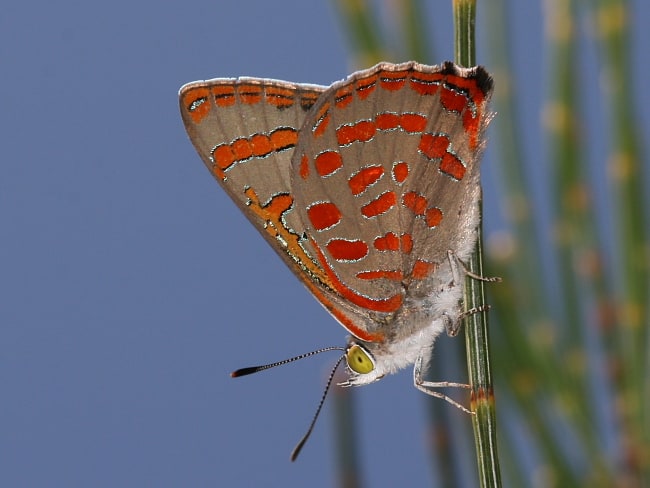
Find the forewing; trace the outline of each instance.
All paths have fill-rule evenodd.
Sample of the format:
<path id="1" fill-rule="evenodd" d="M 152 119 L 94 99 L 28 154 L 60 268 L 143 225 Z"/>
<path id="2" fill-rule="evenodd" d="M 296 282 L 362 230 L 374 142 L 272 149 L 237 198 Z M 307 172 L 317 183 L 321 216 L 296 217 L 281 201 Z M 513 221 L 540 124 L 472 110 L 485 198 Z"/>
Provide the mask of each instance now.
<path id="1" fill-rule="evenodd" d="M 297 84 L 265 79 L 239 78 L 193 82 L 182 87 L 179 94 L 181 114 L 189 137 L 207 167 L 223 188 L 248 218 L 299 277 L 305 279 L 302 272 L 319 273 L 318 268 L 300 246 L 299 239 L 305 230 L 296 214 L 290 179 L 291 159 L 298 140 L 298 132 L 311 108 L 326 87 Z"/>

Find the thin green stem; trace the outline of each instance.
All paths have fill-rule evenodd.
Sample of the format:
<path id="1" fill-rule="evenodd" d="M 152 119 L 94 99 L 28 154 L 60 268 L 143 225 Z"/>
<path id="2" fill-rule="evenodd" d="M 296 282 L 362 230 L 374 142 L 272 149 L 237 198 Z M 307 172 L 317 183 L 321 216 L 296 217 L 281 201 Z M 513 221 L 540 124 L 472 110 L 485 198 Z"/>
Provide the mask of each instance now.
<path id="1" fill-rule="evenodd" d="M 487 313 L 483 311 L 469 315 L 465 323 L 468 371 L 470 382 L 472 411 L 476 414 L 473 418 L 474 435 L 478 466 L 479 482 L 481 487 L 501 487 L 500 469 L 498 460 L 496 436 L 496 414 L 490 364 L 488 337 Z M 463 66 L 472 66 L 476 65 L 475 54 L 475 26 L 476 4 L 475 0 L 453 0 L 455 35 L 455 58 L 457 63 Z M 484 282 L 467 277 L 465 287 L 465 303 L 467 309 L 480 309 L 486 304 Z M 468 265 L 469 270 L 476 275 L 483 276 L 482 253 L 482 228 L 479 224 L 477 242 L 473 256 Z"/>

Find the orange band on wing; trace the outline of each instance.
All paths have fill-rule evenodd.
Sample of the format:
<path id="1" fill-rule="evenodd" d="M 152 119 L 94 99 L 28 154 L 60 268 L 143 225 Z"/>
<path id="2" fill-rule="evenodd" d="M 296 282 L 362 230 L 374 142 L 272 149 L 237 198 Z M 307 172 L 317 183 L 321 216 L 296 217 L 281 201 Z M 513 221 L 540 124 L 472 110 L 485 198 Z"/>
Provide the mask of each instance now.
<path id="1" fill-rule="evenodd" d="M 379 332 L 371 333 L 356 326 L 352 319 L 342 312 L 339 307 L 328 298 L 316 283 L 323 283 L 326 287 L 334 288 L 328 277 L 321 268 L 316 266 L 304 252 L 298 241 L 298 236 L 289 232 L 282 224 L 282 214 L 292 207 L 293 197 L 289 195 L 277 195 L 266 205 L 261 205 L 255 191 L 249 188 L 246 193 L 251 202 L 250 207 L 252 211 L 267 222 L 267 232 L 274 237 L 280 236 L 287 244 L 287 249 L 292 256 L 297 258 L 309 272 L 297 273 L 303 282 L 320 303 L 352 334 L 356 337 L 367 342 L 383 342 L 385 335 Z"/>
<path id="2" fill-rule="evenodd" d="M 403 299 L 402 295 L 398 294 L 386 299 L 375 300 L 358 294 L 342 283 L 334 272 L 329 266 L 322 251 L 312 238 L 311 242 L 317 254 L 317 257 L 330 282 L 338 293 L 345 299 L 356 305 L 371 311 L 387 313 L 395 312 L 402 305 Z M 365 341 L 377 342 L 379 337 L 383 337 L 383 334 L 373 334 L 356 326 L 352 322 L 343 324 L 352 334 Z"/>
<path id="3" fill-rule="evenodd" d="M 307 279 L 303 280 L 303 281 L 316 298 L 343 326 L 346 330 L 359 339 L 368 342 L 380 343 L 385 340 L 384 334 L 379 332 L 372 333 L 360 328 L 346 315 L 335 304 L 330 301 L 328 297 L 323 294 L 321 289 L 313 282 Z"/>

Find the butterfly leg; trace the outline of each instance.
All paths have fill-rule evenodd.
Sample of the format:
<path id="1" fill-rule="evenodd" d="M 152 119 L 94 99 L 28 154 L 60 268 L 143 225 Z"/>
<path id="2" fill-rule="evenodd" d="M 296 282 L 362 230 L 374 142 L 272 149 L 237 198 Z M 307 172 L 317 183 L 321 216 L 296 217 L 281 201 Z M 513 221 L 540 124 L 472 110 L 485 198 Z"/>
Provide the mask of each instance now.
<path id="1" fill-rule="evenodd" d="M 446 401 L 457 408 L 469 414 L 476 414 L 471 411 L 445 394 L 436 390 L 438 388 L 453 387 L 469 389 L 470 385 L 461 383 L 449 382 L 434 382 L 424 381 L 422 377 L 422 359 L 423 353 L 416 360 L 414 368 L 414 387 L 428 395 L 445 400 Z"/>
<path id="2" fill-rule="evenodd" d="M 445 312 L 442 316 L 445 325 L 445 329 L 449 337 L 455 337 L 458 333 L 462 324 L 462 320 L 464 317 L 464 313 L 457 314 L 453 316 Z"/>
<path id="3" fill-rule="evenodd" d="M 471 272 L 466 268 L 464 264 L 456 255 L 453 250 L 448 250 L 448 258 L 452 275 L 451 287 L 456 286 L 461 286 L 463 277 L 468 276 L 474 279 L 486 282 L 501 282 L 501 277 L 484 277 Z M 470 309 L 461 313 L 456 316 L 452 316 L 444 313 L 443 318 L 448 336 L 453 337 L 458 334 L 463 319 L 471 315 L 489 310 L 491 306 L 484 304 L 484 305 Z"/>
<path id="4" fill-rule="evenodd" d="M 472 278 L 480 281 L 489 282 L 501 282 L 503 278 L 499 277 L 484 277 L 476 274 L 467 269 L 465 265 L 456 255 L 453 250 L 448 250 L 448 259 L 451 267 L 454 283 L 460 283 L 460 278 L 461 274 Z"/>

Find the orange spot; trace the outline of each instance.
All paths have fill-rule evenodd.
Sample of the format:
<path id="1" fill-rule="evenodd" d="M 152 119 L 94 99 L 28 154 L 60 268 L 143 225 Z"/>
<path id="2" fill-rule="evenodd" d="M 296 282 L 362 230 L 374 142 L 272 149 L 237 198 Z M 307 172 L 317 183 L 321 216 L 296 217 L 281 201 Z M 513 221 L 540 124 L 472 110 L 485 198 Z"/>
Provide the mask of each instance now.
<path id="1" fill-rule="evenodd" d="M 236 158 L 235 155 L 230 145 L 221 145 L 217 146 L 213 152 L 213 158 L 216 166 L 222 170 L 224 170 L 231 166 L 235 162 Z"/>
<path id="2" fill-rule="evenodd" d="M 408 254 L 412 251 L 413 245 L 413 240 L 411 234 L 402 234 L 400 238 L 401 249 L 404 253 Z"/>
<path id="3" fill-rule="evenodd" d="M 211 106 L 209 100 L 209 91 L 205 88 L 193 88 L 184 95 L 183 101 L 183 105 L 191 117 L 193 122 L 198 124 L 207 116 L 211 109 Z"/>
<path id="4" fill-rule="evenodd" d="M 468 101 L 467 97 L 464 95 L 451 90 L 444 87 L 440 95 L 440 99 L 442 104 L 446 109 L 450 111 L 454 111 L 460 113 L 464 110 L 467 105 Z"/>
<path id="5" fill-rule="evenodd" d="M 412 133 L 420 132 L 424 131 L 427 122 L 427 118 L 421 115 L 415 114 L 402 114 L 400 118 L 400 124 L 403 129 L 407 132 Z"/>
<path id="6" fill-rule="evenodd" d="M 440 171 L 452 177 L 457 180 L 462 180 L 466 171 L 466 168 L 458 158 L 450 153 L 445 153 L 440 164 Z"/>
<path id="7" fill-rule="evenodd" d="M 469 137 L 469 145 L 472 150 L 477 148 L 480 123 L 483 117 L 483 106 L 487 94 L 479 84 L 477 78 L 468 78 L 451 74 L 444 74 L 416 73 L 411 79 L 411 88 L 418 93 L 425 95 L 433 95 L 442 87 L 440 95 L 443 106 L 448 110 L 459 112 L 463 112 L 463 126 Z M 467 109 L 471 102 L 476 108 L 475 113 Z"/>
<path id="8" fill-rule="evenodd" d="M 396 281 L 401 281 L 403 278 L 403 273 L 400 271 L 376 270 L 378 271 L 370 271 L 360 272 L 356 274 L 356 277 L 360 279 L 369 280 L 382 279 L 382 278 L 391 280 Z"/>
<path id="9" fill-rule="evenodd" d="M 378 115 L 375 119 L 378 130 L 389 130 L 394 129 L 398 127 L 400 123 L 400 118 L 398 115 L 390 113 L 385 113 Z"/>
<path id="10" fill-rule="evenodd" d="M 442 220 L 443 215 L 440 209 L 436 207 L 432 207 L 427 210 L 425 216 L 426 224 L 427 222 L 428 227 L 432 228 L 438 226 Z"/>
<path id="11" fill-rule="evenodd" d="M 324 103 L 321 107 L 319 112 L 317 115 L 316 122 L 312 129 L 315 137 L 319 137 L 323 135 L 329 123 L 330 118 L 329 113 L 329 103 Z"/>
<path id="12" fill-rule="evenodd" d="M 271 105 L 275 106 L 280 109 L 288 108 L 294 104 L 294 92 L 288 89 L 272 86 L 266 86 L 265 93 L 266 91 L 266 101 Z"/>
<path id="13" fill-rule="evenodd" d="M 376 88 L 376 83 L 378 78 L 376 74 L 369 77 L 362 79 L 358 80 L 356 84 L 356 90 L 358 97 L 362 100 L 366 99 Z"/>
<path id="14" fill-rule="evenodd" d="M 366 243 L 360 240 L 331 239 L 326 246 L 332 258 L 338 261 L 357 261 L 367 256 L 369 250 Z"/>
<path id="15" fill-rule="evenodd" d="M 435 95 L 440 87 L 440 81 L 441 77 L 439 74 L 435 75 L 427 74 L 423 73 L 419 73 L 410 79 L 410 88 L 417 92 L 418 94 L 423 95 Z"/>
<path id="16" fill-rule="evenodd" d="M 376 238 L 373 243 L 374 247 L 380 251 L 398 251 L 400 247 L 400 241 L 397 236 L 397 235 L 391 232 L 389 232 L 381 237 Z"/>
<path id="17" fill-rule="evenodd" d="M 266 219 L 277 224 L 281 221 L 282 214 L 291 208 L 293 204 L 293 196 L 286 194 L 280 194 L 273 197 L 267 205 L 263 207 L 263 208 L 266 213 Z"/>
<path id="18" fill-rule="evenodd" d="M 367 121 L 362 121 L 352 125 L 343 125 L 336 131 L 338 144 L 342 146 L 350 144 L 356 141 L 365 142 L 371 139 L 374 135 L 376 131 L 376 126 L 373 122 Z"/>
<path id="19" fill-rule="evenodd" d="M 338 108 L 344 108 L 351 103 L 353 99 L 352 96 L 352 87 L 348 86 L 342 88 L 336 92 L 335 99 L 335 106 Z"/>
<path id="20" fill-rule="evenodd" d="M 415 73 L 411 79 L 411 88 L 417 92 L 424 95 L 434 95 L 442 85 L 448 85 L 461 91 L 467 91 L 467 96 L 459 95 L 468 101 L 472 100 L 477 107 L 484 103 L 486 93 L 480 88 L 476 78 L 468 78 L 451 74 L 431 73 Z M 442 90 L 449 91 L 446 87 Z M 441 99 L 446 95 L 441 94 Z M 452 107 L 448 109 L 454 110 Z"/>
<path id="21" fill-rule="evenodd" d="M 336 205 L 330 202 L 324 202 L 315 204 L 308 208 L 307 213 L 312 224 L 317 231 L 321 231 L 337 225 L 340 221 L 342 216 L 341 213 Z"/>
<path id="22" fill-rule="evenodd" d="M 247 139 L 242 138 L 234 141 L 231 145 L 234 154 L 237 161 L 242 161 L 250 158 L 253 153 L 253 149 L 250 143 Z"/>
<path id="23" fill-rule="evenodd" d="M 439 72 L 433 73 L 428 73 L 418 72 L 413 74 L 412 81 L 415 82 L 425 82 L 429 83 L 439 81 L 443 79 L 443 75 Z"/>
<path id="24" fill-rule="evenodd" d="M 366 342 L 380 343 L 385 340 L 384 334 L 380 332 L 370 332 L 356 324 L 355 321 L 342 312 L 341 308 L 336 304 L 331 301 L 328 295 L 324 294 L 321 288 L 316 286 L 311 280 L 304 280 L 307 286 L 319 301 L 340 323 L 350 334 Z"/>
<path id="25" fill-rule="evenodd" d="M 406 82 L 406 78 L 408 73 L 407 71 L 397 71 L 393 72 L 385 71 L 381 71 L 379 74 L 381 87 L 387 90 L 391 91 L 395 91 L 399 90 L 404 87 Z"/>
<path id="26" fill-rule="evenodd" d="M 446 82 L 450 85 L 454 86 L 458 88 L 463 89 L 469 92 L 469 98 L 473 100 L 478 105 L 484 102 L 485 94 L 479 87 L 476 78 L 465 78 L 460 76 L 450 75 L 446 75 Z"/>
<path id="27" fill-rule="evenodd" d="M 402 197 L 402 201 L 403 205 L 413 211 L 418 216 L 424 215 L 427 207 L 427 202 L 426 198 L 422 196 L 415 192 L 407 192 Z"/>
<path id="28" fill-rule="evenodd" d="M 242 103 L 247 104 L 255 104 L 259 103 L 262 99 L 262 88 L 260 85 L 252 84 L 243 84 L 238 86 L 237 87 L 239 96 Z"/>
<path id="29" fill-rule="evenodd" d="M 469 136 L 470 140 L 470 148 L 475 150 L 478 142 L 478 137 L 480 125 L 480 119 L 478 116 L 474 117 L 471 111 L 467 110 L 463 115 L 463 125 L 466 132 Z"/>
<path id="30" fill-rule="evenodd" d="M 282 223 L 282 215 L 293 206 L 293 197 L 288 194 L 280 194 L 276 195 L 265 205 L 261 204 L 257 195 L 252 188 L 247 188 L 244 192 L 248 199 L 248 208 L 257 216 L 264 221 L 266 225 L 264 227 L 267 233 L 273 237 L 281 236 L 287 245 L 287 249 L 296 257 L 302 260 L 304 252 L 297 242 L 297 237 L 295 233 L 292 234 Z M 307 258 L 306 262 L 308 267 L 310 260 Z"/>
<path id="31" fill-rule="evenodd" d="M 322 177 L 327 176 L 333 173 L 343 166 L 342 158 L 338 152 L 332 151 L 327 151 L 318 155 L 315 159 L 315 167 L 318 174 Z"/>
<path id="32" fill-rule="evenodd" d="M 303 180 L 306 180 L 308 177 L 310 172 L 309 167 L 309 160 L 307 156 L 303 154 L 300 164 L 299 173 Z"/>
<path id="33" fill-rule="evenodd" d="M 250 138 L 250 142 L 252 149 L 253 155 L 257 157 L 262 157 L 266 156 L 272 152 L 273 150 L 271 143 L 268 136 L 261 134 L 255 134 Z"/>
<path id="34" fill-rule="evenodd" d="M 430 134 L 432 133 L 426 133 L 421 136 L 418 148 L 424 155 L 431 159 L 441 158 L 446 153 L 450 143 L 449 139 L 445 136 Z"/>
<path id="35" fill-rule="evenodd" d="M 370 166 L 365 168 L 364 168 L 358 172 L 349 179 L 348 183 L 353 195 L 358 195 L 364 192 L 369 187 L 382 177 L 384 173 L 383 166 Z"/>
<path id="36" fill-rule="evenodd" d="M 270 143 L 274 150 L 278 151 L 294 147 L 297 143 L 298 137 L 297 131 L 292 128 L 281 128 L 275 130 L 269 135 Z"/>
<path id="37" fill-rule="evenodd" d="M 376 199 L 365 205 L 361 208 L 361 212 L 365 217 L 369 218 L 377 216 L 386 212 L 396 204 L 396 196 L 394 192 L 390 191 L 380 194 Z"/>
<path id="38" fill-rule="evenodd" d="M 400 294 L 384 299 L 372 299 L 358 294 L 341 282 L 338 277 L 329 266 L 322 252 L 316 243 L 311 239 L 312 244 L 316 252 L 318 260 L 325 271 L 335 290 L 345 299 L 356 305 L 371 311 L 390 313 L 396 311 L 401 305 L 404 297 Z M 363 340 L 377 341 L 383 339 L 383 334 L 371 333 L 353 324 L 348 319 L 348 323 L 345 324 L 350 332 Z M 369 336 L 372 339 L 364 339 Z M 333 313 L 332 309 L 328 309 Z M 334 314 L 338 317 L 340 315 Z"/>
<path id="39" fill-rule="evenodd" d="M 235 87 L 232 85 L 218 85 L 213 87 L 212 88 L 212 93 L 214 97 L 215 103 L 218 107 L 225 107 L 230 106 L 235 104 Z"/>
<path id="40" fill-rule="evenodd" d="M 403 183 L 407 177 L 409 172 L 409 168 L 407 162 L 400 162 L 394 164 L 392 170 L 393 178 L 399 183 Z"/>
<path id="41" fill-rule="evenodd" d="M 435 269 L 435 264 L 420 260 L 417 260 L 414 265 L 410 276 L 414 279 L 423 279 L 430 275 Z"/>
<path id="42" fill-rule="evenodd" d="M 303 109 L 304 110 L 308 110 L 315 104 L 318 99 L 320 94 L 318 93 L 303 93 L 300 100 L 300 104 Z"/>
<path id="43" fill-rule="evenodd" d="M 332 285 L 324 271 L 314 260 L 312 256 L 306 254 L 299 239 L 303 237 L 287 227 L 282 215 L 293 208 L 293 198 L 290 194 L 282 193 L 275 195 L 265 205 L 261 204 L 255 190 L 249 187 L 243 192 L 247 198 L 247 208 L 258 218 L 264 222 L 264 228 L 268 235 L 274 238 L 279 238 L 285 245 L 285 250 L 291 257 L 288 263 L 313 293 L 320 297 L 318 289 L 314 283 L 331 289 Z M 319 299 L 327 307 L 329 302 L 324 297 Z"/>

